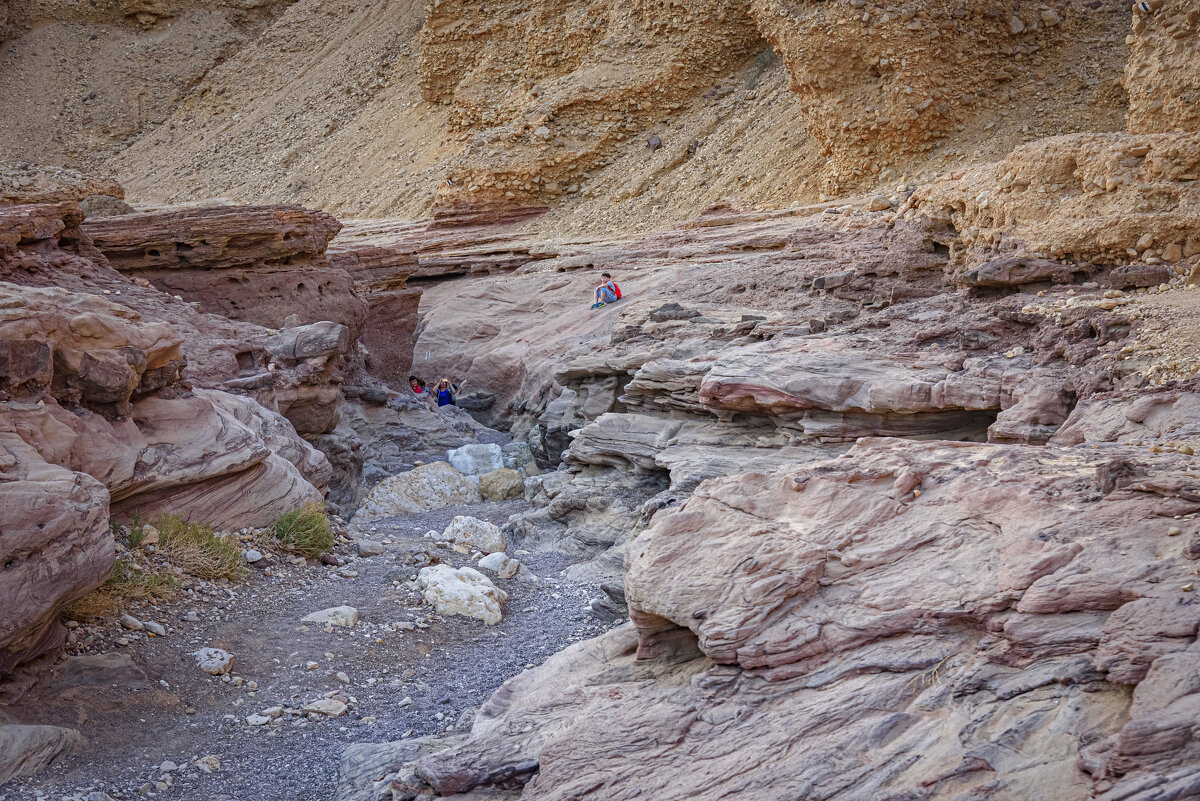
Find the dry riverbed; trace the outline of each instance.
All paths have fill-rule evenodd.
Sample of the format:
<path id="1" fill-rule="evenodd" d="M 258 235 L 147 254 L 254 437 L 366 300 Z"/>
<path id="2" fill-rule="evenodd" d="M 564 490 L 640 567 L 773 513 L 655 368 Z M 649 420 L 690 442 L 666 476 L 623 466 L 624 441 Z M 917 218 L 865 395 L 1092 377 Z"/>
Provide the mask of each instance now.
<path id="1" fill-rule="evenodd" d="M 165 627 L 166 637 L 130 631 L 116 619 L 93 622 L 93 642 L 57 659 L 32 666 L 6 691 L 14 717 L 23 722 L 74 726 L 89 742 L 41 774 L 0 788 L 0 801 L 86 799 L 91 792 L 104 792 L 114 799 L 156 798 L 204 801 L 319 801 L 336 798 L 338 762 L 346 745 L 466 730 L 473 712 L 504 681 L 572 643 L 595 636 L 615 624 L 599 622 L 587 609 L 596 588 L 572 583 L 561 574 L 568 564 L 563 554 L 511 552 L 542 580 L 537 584 L 488 576 L 510 595 L 501 624 L 490 626 L 469 618 L 437 616 L 408 585 L 414 549 L 426 548 L 453 566 L 475 565 L 472 556 L 434 547 L 424 532 L 443 529 L 456 514 L 467 514 L 502 525 L 510 515 L 528 508 L 524 500 L 454 507 L 375 522 L 369 536 L 383 544 L 382 554 L 356 558 L 354 544 L 338 547 L 344 566 L 275 564 L 269 575 L 253 570 L 246 581 L 224 586 L 209 583 L 201 592 L 160 606 L 140 605 L 122 611 Z M 358 609 L 360 620 L 352 628 L 300 622 L 309 613 L 344 604 Z M 234 656 L 227 676 L 213 678 L 200 670 L 192 653 L 202 647 L 221 648 Z M 302 710 L 325 699 L 323 706 L 336 716 Z"/>

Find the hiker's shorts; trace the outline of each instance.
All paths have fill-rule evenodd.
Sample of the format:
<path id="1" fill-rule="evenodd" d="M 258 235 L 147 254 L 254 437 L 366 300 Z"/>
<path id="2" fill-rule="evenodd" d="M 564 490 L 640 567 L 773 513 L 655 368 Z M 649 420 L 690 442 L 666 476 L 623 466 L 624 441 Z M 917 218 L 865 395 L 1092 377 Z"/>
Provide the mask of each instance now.
<path id="1" fill-rule="evenodd" d="M 612 303 L 617 301 L 618 299 L 614 292 L 606 287 L 602 287 L 600 290 L 600 301 L 604 303 Z"/>

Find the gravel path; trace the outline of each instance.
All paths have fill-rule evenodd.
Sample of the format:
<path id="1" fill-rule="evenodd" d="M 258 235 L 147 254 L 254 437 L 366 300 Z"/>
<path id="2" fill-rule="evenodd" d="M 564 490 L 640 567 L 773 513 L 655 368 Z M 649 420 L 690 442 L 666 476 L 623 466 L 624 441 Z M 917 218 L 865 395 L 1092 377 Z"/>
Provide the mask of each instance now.
<path id="1" fill-rule="evenodd" d="M 559 553 L 514 553 L 544 581 L 537 585 L 494 579 L 510 596 L 503 621 L 492 628 L 470 618 L 439 618 L 405 583 L 412 547 L 431 545 L 424 531 L 441 530 L 459 513 L 503 524 L 511 514 L 530 508 L 523 500 L 446 508 L 421 515 L 378 521 L 371 536 L 388 542 L 382 555 L 350 560 L 346 566 L 273 567 L 274 577 L 255 570 L 248 581 L 227 588 L 212 586 L 198 596 L 156 608 L 131 608 L 133 616 L 166 624 L 169 636 L 149 639 L 120 629 L 114 620 L 99 625 L 98 640 L 82 653 L 108 652 L 101 665 L 59 660 L 57 679 L 44 679 L 16 709 L 19 720 L 78 726 L 90 745 L 35 778 L 11 783 L 0 790 L 2 801 L 74 798 L 99 789 L 119 799 L 155 797 L 202 801 L 282 801 L 334 799 L 338 760 L 346 745 L 456 730 L 458 720 L 478 707 L 502 682 L 574 642 L 600 634 L 611 625 L 597 621 L 586 608 L 596 590 L 567 581 L 562 575 L 568 561 Z M 246 717 L 277 705 L 298 707 L 336 691 L 350 706 L 346 716 L 311 720 L 302 715 L 279 725 L 249 726 Z M 231 677 L 224 681 L 203 674 L 190 654 L 201 646 L 220 647 L 236 655 Z M 357 607 L 362 619 L 354 628 L 328 628 L 299 622 L 305 614 L 340 604 Z M 474 565 L 469 556 L 437 548 L 440 560 L 457 566 Z M 211 755 L 220 758 L 220 768 L 208 774 L 195 761 Z M 178 764 L 167 789 L 159 766 L 166 760 Z M 126 648 L 112 645 L 122 635 L 132 640 Z M 188 611 L 196 611 L 200 622 L 185 622 Z M 344 557 L 354 552 L 351 545 L 338 549 Z"/>

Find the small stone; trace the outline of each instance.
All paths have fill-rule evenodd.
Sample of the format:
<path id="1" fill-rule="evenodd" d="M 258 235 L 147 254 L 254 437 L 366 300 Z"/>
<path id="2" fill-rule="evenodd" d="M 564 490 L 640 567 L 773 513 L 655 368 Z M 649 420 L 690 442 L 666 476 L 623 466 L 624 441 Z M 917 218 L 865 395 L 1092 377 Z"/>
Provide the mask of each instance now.
<path id="1" fill-rule="evenodd" d="M 209 755 L 193 761 L 192 766 L 204 773 L 210 774 L 220 769 L 221 763 L 219 756 L 213 755 Z"/>
<path id="2" fill-rule="evenodd" d="M 1183 585 L 1180 589 L 1184 592 L 1192 592 L 1194 589 L 1194 583 L 1188 583 L 1190 584 Z"/>
<path id="3" fill-rule="evenodd" d="M 123 614 L 120 619 L 120 625 L 128 630 L 137 631 L 142 631 L 144 627 L 141 621 L 129 614 Z"/>
<path id="4" fill-rule="evenodd" d="M 338 717 L 345 714 L 348 708 L 345 703 L 333 698 L 324 698 L 312 702 L 306 705 L 303 709 L 304 712 L 313 713 L 330 717 Z"/>
<path id="5" fill-rule="evenodd" d="M 262 560 L 263 560 L 264 556 L 260 551 L 253 549 L 245 551 L 245 558 L 248 564 L 253 564 Z"/>
<path id="6" fill-rule="evenodd" d="M 256 714 L 252 714 L 246 717 L 246 723 L 251 726 L 261 726 L 269 724 L 271 719 L 263 715 Z"/>
<path id="7" fill-rule="evenodd" d="M 260 715 L 269 719 L 275 719 L 279 717 L 283 714 L 284 708 L 282 705 L 276 705 L 260 711 Z"/>
<path id="8" fill-rule="evenodd" d="M 161 774 L 168 774 L 178 769 L 178 765 L 172 761 L 168 760 L 162 762 L 158 769 Z"/>
<path id="9" fill-rule="evenodd" d="M 883 211 L 892 208 L 892 201 L 884 195 L 877 195 L 872 196 L 868 206 L 869 211 Z"/>
<path id="10" fill-rule="evenodd" d="M 125 637 L 119 637 L 115 641 L 118 646 L 125 647 L 130 644 L 130 640 Z"/>
<path id="11" fill-rule="evenodd" d="M 333 626 L 352 627 L 359 621 L 359 613 L 357 609 L 351 606 L 344 605 L 328 608 L 302 617 L 301 622 L 324 624 Z"/>
<path id="12" fill-rule="evenodd" d="M 344 684 L 350 684 L 350 679 L 348 675 L 344 672 L 339 671 L 335 674 L 335 678 L 340 682 Z"/>
<path id="13" fill-rule="evenodd" d="M 305 663 L 305 669 L 310 671 L 315 670 L 319 668 L 319 663 L 314 661 L 310 661 Z"/>
<path id="14" fill-rule="evenodd" d="M 1177 527 L 1172 527 L 1168 530 L 1167 534 L 1172 537 L 1181 535 L 1183 533 L 1181 528 Z"/>
<path id="15" fill-rule="evenodd" d="M 1025 31 L 1026 27 L 1022 20 L 1014 15 L 1009 18 L 1009 30 L 1013 35 L 1017 35 Z"/>
<path id="16" fill-rule="evenodd" d="M 186 622 L 200 622 L 200 619 L 198 615 L 195 611 L 190 611 L 184 616 L 183 620 Z"/>
<path id="17" fill-rule="evenodd" d="M 153 621 L 144 621 L 143 624 L 145 630 L 159 637 L 165 637 L 167 634 L 165 627 L 158 623 Z"/>
<path id="18" fill-rule="evenodd" d="M 233 663 L 233 655 L 221 649 L 209 647 L 205 647 L 193 653 L 201 670 L 210 675 L 227 675 L 231 668 Z"/>
<path id="19" fill-rule="evenodd" d="M 368 557 L 382 554 L 384 549 L 382 543 L 374 540 L 364 539 L 357 542 L 357 552 L 359 556 Z"/>

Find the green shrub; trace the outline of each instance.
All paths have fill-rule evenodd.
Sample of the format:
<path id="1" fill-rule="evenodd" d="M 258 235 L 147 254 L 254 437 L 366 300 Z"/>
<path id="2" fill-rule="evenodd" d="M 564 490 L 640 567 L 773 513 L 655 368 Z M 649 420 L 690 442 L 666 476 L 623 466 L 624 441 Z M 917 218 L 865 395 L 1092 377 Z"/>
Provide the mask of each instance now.
<path id="1" fill-rule="evenodd" d="M 293 553 L 312 559 L 318 558 L 333 547 L 334 539 L 323 503 L 315 502 L 285 514 L 278 519 L 274 526 L 275 537 L 285 549 Z"/>
<path id="2" fill-rule="evenodd" d="M 241 547 L 235 539 L 218 537 L 208 525 L 188 522 L 175 515 L 164 515 L 155 519 L 153 524 L 159 533 L 158 552 L 172 565 L 195 577 L 211 580 L 222 578 L 235 579 L 243 575 L 246 569 Z"/>

